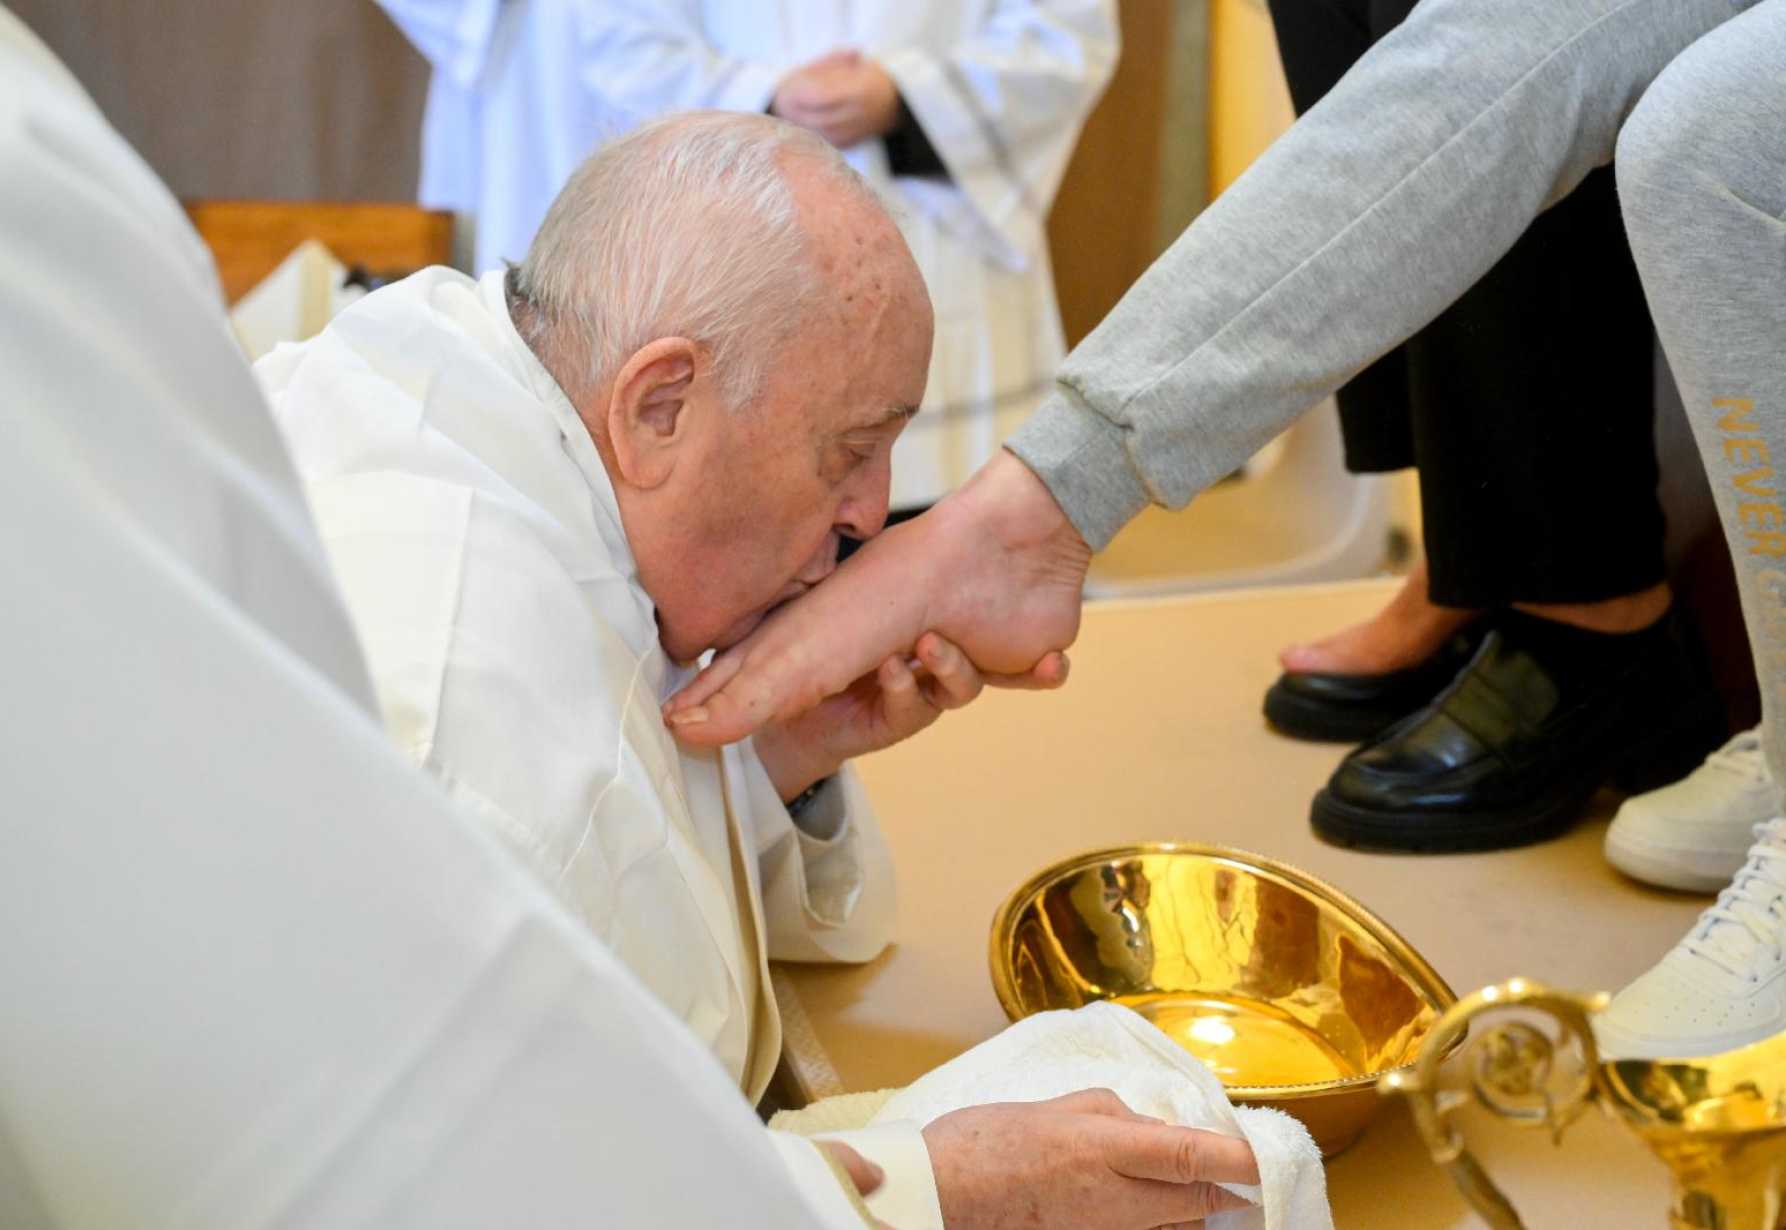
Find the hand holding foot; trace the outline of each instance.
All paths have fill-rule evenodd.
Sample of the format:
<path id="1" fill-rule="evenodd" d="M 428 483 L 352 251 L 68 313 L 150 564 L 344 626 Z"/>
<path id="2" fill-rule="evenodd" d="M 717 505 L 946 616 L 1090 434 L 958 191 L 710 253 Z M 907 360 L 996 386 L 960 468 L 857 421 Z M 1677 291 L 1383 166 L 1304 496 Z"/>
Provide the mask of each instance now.
<path id="1" fill-rule="evenodd" d="M 1013 455 L 1002 452 L 962 488 L 924 515 L 881 533 L 821 585 L 772 616 L 750 637 L 722 655 L 665 706 L 665 718 L 680 739 L 706 745 L 740 740 L 771 720 L 786 720 L 841 692 L 894 654 L 909 654 L 922 634 L 932 629 L 961 649 L 992 686 L 1052 688 L 1065 681 L 1065 650 L 1077 635 L 1089 548 L 1037 477 Z"/>

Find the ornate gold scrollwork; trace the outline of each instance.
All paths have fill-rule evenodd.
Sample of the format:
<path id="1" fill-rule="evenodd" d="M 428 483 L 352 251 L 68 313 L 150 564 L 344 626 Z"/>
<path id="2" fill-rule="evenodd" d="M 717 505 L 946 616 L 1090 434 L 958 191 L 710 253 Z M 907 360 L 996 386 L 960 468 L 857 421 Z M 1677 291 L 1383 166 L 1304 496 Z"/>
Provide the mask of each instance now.
<path id="1" fill-rule="evenodd" d="M 1547 1128 L 1555 1141 L 1600 1096 L 1598 1051 L 1587 1017 L 1604 1005 L 1604 996 L 1585 996 L 1556 991 L 1526 979 L 1514 979 L 1463 998 L 1442 1016 L 1427 1039 L 1415 1066 L 1385 1075 L 1378 1086 L 1382 1094 L 1408 1097 L 1413 1120 L 1435 1162 L 1446 1168 L 1468 1203 L 1496 1230 L 1524 1230 L 1519 1215 L 1469 1151 L 1453 1116 L 1472 1100 L 1496 1116 L 1524 1126 Z M 1441 1088 L 1440 1069 L 1445 1056 L 1478 1018 L 1509 1011 L 1544 1015 L 1558 1023 L 1559 1035 L 1556 1039 L 1525 1018 L 1504 1022 L 1481 1031 L 1463 1050 L 1470 1092 Z M 1566 1069 L 1559 1072 L 1559 1042 L 1575 1053 Z"/>

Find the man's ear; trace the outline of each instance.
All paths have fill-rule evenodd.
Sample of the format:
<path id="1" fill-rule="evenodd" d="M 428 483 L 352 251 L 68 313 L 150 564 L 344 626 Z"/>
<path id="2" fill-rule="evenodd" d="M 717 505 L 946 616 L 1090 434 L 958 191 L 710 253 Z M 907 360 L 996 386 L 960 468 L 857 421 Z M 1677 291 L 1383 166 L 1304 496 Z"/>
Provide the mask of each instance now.
<path id="1" fill-rule="evenodd" d="M 660 338 L 639 349 L 625 362 L 612 384 L 606 414 L 607 437 L 622 478 L 630 485 L 644 490 L 656 487 L 668 479 L 692 429 L 691 394 L 707 369 L 706 356 L 695 343 L 685 338 Z"/>

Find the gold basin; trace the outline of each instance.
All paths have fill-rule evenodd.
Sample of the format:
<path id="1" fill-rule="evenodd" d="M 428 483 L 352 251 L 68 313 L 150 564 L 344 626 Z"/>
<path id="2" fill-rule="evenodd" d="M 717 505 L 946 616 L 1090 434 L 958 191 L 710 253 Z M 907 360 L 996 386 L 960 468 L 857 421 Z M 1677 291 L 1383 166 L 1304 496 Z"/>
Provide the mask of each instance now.
<path id="1" fill-rule="evenodd" d="M 1229 848 L 1191 844 L 1145 844 L 1094 851 L 1050 865 L 1015 890 L 997 910 L 989 956 L 995 992 L 1010 1019 L 1110 998 L 1143 1014 L 1218 1074 L 1233 1101 L 1277 1107 L 1300 1119 L 1329 1158 L 1355 1140 L 1377 1108 L 1376 1079 L 1412 1062 L 1437 1017 L 1457 999 L 1445 982 L 1397 933 L 1348 896 L 1307 874 L 1273 860 Z"/>

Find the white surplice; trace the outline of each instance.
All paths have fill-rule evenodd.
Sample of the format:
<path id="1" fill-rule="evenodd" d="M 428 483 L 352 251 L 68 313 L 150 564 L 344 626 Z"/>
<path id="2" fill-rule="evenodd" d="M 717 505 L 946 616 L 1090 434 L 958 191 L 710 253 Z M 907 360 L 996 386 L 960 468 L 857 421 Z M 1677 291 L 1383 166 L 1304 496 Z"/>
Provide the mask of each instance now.
<path id="1" fill-rule="evenodd" d="M 765 1132 L 713 1055 L 521 867 L 388 742 L 354 636 L 280 438 L 230 336 L 210 260 L 176 202 L 42 45 L 0 7 L 0 383 L 7 401 L 0 464 L 0 680 L 0 777 L 8 792 L 0 848 L 0 1219 L 6 1229 L 417 1227 L 737 1226 L 755 1230 L 841 1230 L 863 1222 L 811 1144 Z"/>
<path id="2" fill-rule="evenodd" d="M 767 977 L 767 960 L 865 961 L 883 950 L 893 931 L 892 866 L 868 805 L 849 769 L 823 789 L 796 829 L 748 740 L 721 750 L 680 748 L 662 723 L 659 707 L 692 673 L 668 660 L 658 639 L 654 606 L 639 582 L 609 478 L 585 425 L 511 322 L 500 271 L 477 280 L 437 267 L 374 293 L 342 313 L 314 340 L 276 350 L 255 368 L 293 452 L 367 656 L 388 727 L 399 745 L 435 775 L 706 1043 L 753 1101 L 762 1095 L 780 1054 L 780 1025 Z M 928 1162 L 915 1132 L 905 1141 L 903 1171 L 930 1192 Z"/>
<path id="3" fill-rule="evenodd" d="M 845 154 L 892 206 L 929 287 L 938 322 L 926 400 L 894 448 L 892 506 L 930 504 L 966 479 L 1041 399 L 1065 353 L 1044 225 L 1085 118 L 1113 72 L 1119 45 L 1115 0 L 510 0 L 380 0 L 434 65 L 423 149 L 423 201 L 478 213 L 479 270 L 520 257 L 553 195 L 598 138 L 644 118 L 696 107 L 763 112 L 786 72 L 837 47 L 855 47 L 881 61 L 947 168 L 948 176 L 892 176 L 881 141 L 864 142 Z"/>
<path id="4" fill-rule="evenodd" d="M 575 167 L 603 140 L 626 127 L 621 117 L 580 79 L 578 46 L 584 10 L 605 0 L 377 0 L 431 66 L 420 144 L 419 203 L 470 215 L 475 226 L 475 265 L 482 272 L 523 257 L 548 207 Z"/>

